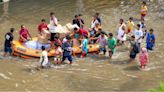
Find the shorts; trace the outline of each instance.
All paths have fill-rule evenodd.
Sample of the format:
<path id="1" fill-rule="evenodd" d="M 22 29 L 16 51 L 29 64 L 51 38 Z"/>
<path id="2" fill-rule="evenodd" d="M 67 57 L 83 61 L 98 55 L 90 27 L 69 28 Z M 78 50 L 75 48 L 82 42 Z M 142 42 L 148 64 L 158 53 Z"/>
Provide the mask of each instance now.
<path id="1" fill-rule="evenodd" d="M 105 54 L 106 52 L 106 48 L 104 48 L 100 47 L 100 53 L 102 50 Z"/>
<path id="2" fill-rule="evenodd" d="M 145 17 L 147 15 L 145 14 L 141 14 L 142 17 Z"/>
<path id="3" fill-rule="evenodd" d="M 11 55 L 12 51 L 12 48 L 10 47 L 5 47 L 4 49 L 4 53 L 5 51 L 7 53 L 8 51 Z"/>
<path id="4" fill-rule="evenodd" d="M 132 54 L 134 55 L 130 54 L 130 58 L 135 59 L 136 58 L 136 54 Z"/>
<path id="5" fill-rule="evenodd" d="M 55 37 L 56 33 L 51 33 L 50 41 L 54 41 L 55 39 Z"/>
<path id="6" fill-rule="evenodd" d="M 130 27 L 129 29 L 128 27 L 128 33 L 132 32 L 131 31 Z"/>
<path id="7" fill-rule="evenodd" d="M 41 66 L 45 66 L 43 67 L 47 66 L 48 62 L 49 61 L 43 61 L 42 63 L 41 61 Z"/>
<path id="8" fill-rule="evenodd" d="M 107 52 L 112 53 L 112 55 L 115 53 L 111 50 Z"/>
<path id="9" fill-rule="evenodd" d="M 69 56 L 63 56 L 62 61 L 63 62 L 64 62 L 66 58 L 71 62 L 69 63 L 72 63 L 72 59 L 73 60 L 71 55 L 67 55 Z"/>

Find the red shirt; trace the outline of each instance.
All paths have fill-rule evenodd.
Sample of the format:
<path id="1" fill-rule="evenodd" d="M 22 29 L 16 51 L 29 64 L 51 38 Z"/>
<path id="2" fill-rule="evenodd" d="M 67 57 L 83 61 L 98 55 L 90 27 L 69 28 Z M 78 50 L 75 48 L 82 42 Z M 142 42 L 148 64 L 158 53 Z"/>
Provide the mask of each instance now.
<path id="1" fill-rule="evenodd" d="M 20 36 L 24 37 L 26 40 L 28 37 L 29 31 L 26 29 L 24 28 L 19 31 Z"/>
<path id="2" fill-rule="evenodd" d="M 88 31 L 81 28 L 79 30 L 80 35 L 88 35 Z"/>
<path id="3" fill-rule="evenodd" d="M 43 29 L 47 29 L 48 31 L 48 27 L 46 23 L 41 23 L 40 25 L 39 23 L 38 30 L 40 33 L 42 30 Z"/>

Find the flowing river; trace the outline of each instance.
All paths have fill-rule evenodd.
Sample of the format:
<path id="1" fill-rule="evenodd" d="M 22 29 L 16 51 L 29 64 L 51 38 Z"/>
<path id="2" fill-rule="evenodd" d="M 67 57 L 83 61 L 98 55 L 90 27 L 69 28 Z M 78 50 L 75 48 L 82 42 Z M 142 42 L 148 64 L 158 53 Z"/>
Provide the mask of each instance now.
<path id="1" fill-rule="evenodd" d="M 39 71 L 35 70 L 36 62 L 37 64 L 38 59 L 23 59 L 19 57 L 2 57 L 4 38 L 4 34 L 13 26 L 16 30 L 15 34 L 14 32 L 15 39 L 18 39 L 18 32 L 22 23 L 29 29 L 32 36 L 37 36 L 37 26 L 42 18 L 44 18 L 49 22 L 49 12 L 55 12 L 55 14 L 59 20 L 60 24 L 64 25 L 67 23 L 71 22 L 74 17 L 74 15 L 79 13 L 83 14 L 83 18 L 85 21 L 85 28 L 89 27 L 92 17 L 96 11 L 101 14 L 103 25 L 103 29 L 107 32 L 112 32 L 116 35 L 119 24 L 119 18 L 123 18 L 127 21 L 130 16 L 134 17 L 135 24 L 139 23 L 140 14 L 139 13 L 142 0 L 13 0 L 0 5 L 0 44 L 1 42 L 0 49 L 0 91 L 146 91 L 151 88 L 158 87 L 160 82 L 164 80 L 164 35 L 163 37 L 164 31 L 164 7 L 163 0 L 149 0 L 148 4 L 149 12 L 146 18 L 146 24 L 148 29 L 153 28 L 157 37 L 155 50 L 149 53 L 149 71 L 140 71 L 138 68 L 138 57 L 135 62 L 128 64 L 128 51 L 123 47 L 119 47 L 116 52 L 112 60 L 109 60 L 107 56 L 90 54 L 84 59 L 79 58 L 75 57 L 72 65 L 65 64 L 58 66 L 54 66 L 50 69 L 46 69 Z M 143 41 L 142 46 L 145 46 L 145 41 Z"/>

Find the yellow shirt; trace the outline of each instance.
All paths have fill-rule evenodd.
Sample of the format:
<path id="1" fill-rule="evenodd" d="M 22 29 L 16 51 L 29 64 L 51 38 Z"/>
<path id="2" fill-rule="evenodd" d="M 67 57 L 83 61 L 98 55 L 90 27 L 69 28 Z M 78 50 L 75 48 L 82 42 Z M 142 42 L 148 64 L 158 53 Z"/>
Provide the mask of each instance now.
<path id="1" fill-rule="evenodd" d="M 134 22 L 132 21 L 128 21 L 128 28 L 129 30 L 133 30 Z"/>
<path id="2" fill-rule="evenodd" d="M 141 9 L 141 14 L 147 14 L 148 9 L 147 6 L 143 6 L 142 4 Z"/>

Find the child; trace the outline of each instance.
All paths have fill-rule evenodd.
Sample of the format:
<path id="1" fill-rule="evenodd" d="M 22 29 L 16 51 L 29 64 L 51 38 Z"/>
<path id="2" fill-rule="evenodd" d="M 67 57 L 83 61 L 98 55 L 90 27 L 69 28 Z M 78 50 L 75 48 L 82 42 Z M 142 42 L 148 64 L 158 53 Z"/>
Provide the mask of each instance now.
<path id="1" fill-rule="evenodd" d="M 71 65 L 72 63 L 72 54 L 71 56 L 72 49 L 70 41 L 71 41 L 71 37 L 68 36 L 66 39 L 67 39 L 66 42 L 63 43 L 62 46 L 63 51 L 64 49 L 63 56 L 61 63 L 63 63 L 67 57 L 70 62 Z"/>
<path id="2" fill-rule="evenodd" d="M 59 44 L 56 43 L 54 44 L 55 48 L 54 46 L 55 50 L 55 53 L 54 60 L 56 64 L 59 64 L 61 62 L 62 56 L 62 49 Z"/>
<path id="3" fill-rule="evenodd" d="M 108 39 L 108 43 L 109 55 L 110 60 L 111 59 L 113 54 L 114 54 L 116 45 L 117 45 L 116 39 L 114 38 L 112 33 L 109 33 L 108 37 L 109 35 Z"/>
<path id="4" fill-rule="evenodd" d="M 48 55 L 46 50 L 44 46 L 41 47 L 42 51 L 40 58 L 40 62 L 41 68 L 45 68 L 47 66 L 48 62 Z"/>
<path id="5" fill-rule="evenodd" d="M 139 60 L 140 58 L 140 67 L 141 69 L 145 69 L 147 65 L 148 61 L 148 56 L 147 49 L 146 48 L 142 48 L 141 50 Z"/>
<path id="6" fill-rule="evenodd" d="M 134 24 L 133 19 L 133 17 L 130 17 L 128 23 L 128 32 L 129 34 L 132 30 L 133 31 Z"/>
<path id="7" fill-rule="evenodd" d="M 88 51 L 88 36 L 86 35 L 84 35 L 84 39 L 81 46 L 82 48 L 82 56 L 81 57 L 83 58 L 87 55 Z"/>
<path id="8" fill-rule="evenodd" d="M 146 4 L 146 2 L 144 0 L 143 3 L 141 7 L 141 20 L 144 20 L 144 18 L 147 14 L 148 10 Z"/>

